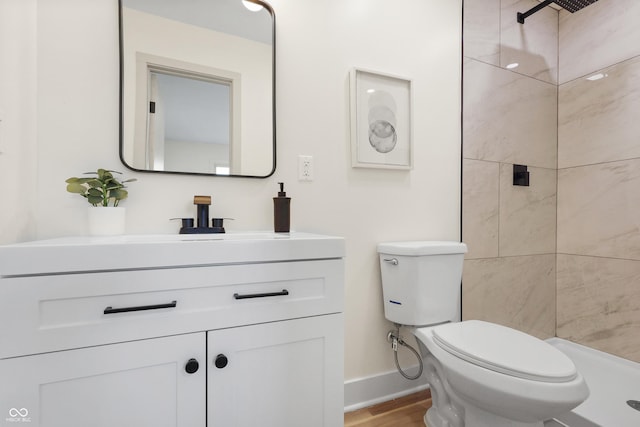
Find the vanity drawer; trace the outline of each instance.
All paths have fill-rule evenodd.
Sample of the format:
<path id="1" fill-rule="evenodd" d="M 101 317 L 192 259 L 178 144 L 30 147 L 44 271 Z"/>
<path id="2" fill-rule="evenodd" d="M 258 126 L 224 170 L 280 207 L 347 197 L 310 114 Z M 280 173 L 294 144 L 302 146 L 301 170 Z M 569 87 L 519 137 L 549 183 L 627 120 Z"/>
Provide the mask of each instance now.
<path id="1" fill-rule="evenodd" d="M 6 278 L 0 281 L 0 359 L 9 357 L 148 338 L 341 312 L 343 311 L 343 282 L 344 268 L 342 259 L 139 270 Z"/>

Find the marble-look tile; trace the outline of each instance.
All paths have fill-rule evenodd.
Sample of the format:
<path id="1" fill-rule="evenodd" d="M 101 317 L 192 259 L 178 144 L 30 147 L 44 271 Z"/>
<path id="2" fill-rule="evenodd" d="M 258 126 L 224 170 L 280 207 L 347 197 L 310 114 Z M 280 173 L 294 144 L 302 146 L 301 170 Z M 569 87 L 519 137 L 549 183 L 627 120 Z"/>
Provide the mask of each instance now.
<path id="1" fill-rule="evenodd" d="M 640 260 L 640 216 L 638 212 L 640 204 L 640 159 L 631 160 L 558 170 L 558 253 L 597 256 Z"/>
<path id="2" fill-rule="evenodd" d="M 640 16 L 640 0 L 600 0 L 573 14 L 566 11 L 560 11 L 559 38 L 559 82 L 564 83 L 578 77 L 587 75 L 640 54 L 640 26 L 637 21 Z"/>
<path id="3" fill-rule="evenodd" d="M 561 168 L 640 157 L 640 121 L 637 116 L 640 109 L 640 56 L 597 72 L 607 77 L 592 81 L 583 78 L 574 80 L 559 87 L 558 124 L 558 167 Z M 637 15 L 640 19 L 640 8 Z"/>
<path id="4" fill-rule="evenodd" d="M 640 262 L 636 261 L 567 255 L 559 254 L 557 262 L 557 336 L 591 347 L 629 359 L 640 362 L 640 341 L 637 336 L 640 325 Z"/>
<path id="5" fill-rule="evenodd" d="M 557 164 L 557 86 L 474 60 L 465 58 L 463 80 L 464 91 L 463 104 L 463 158 L 513 163 L 555 169 Z"/>
<path id="6" fill-rule="evenodd" d="M 499 236 L 500 256 L 528 255 L 539 254 L 554 254 L 556 249 L 556 169 L 529 168 L 530 178 L 530 186 L 513 186 L 513 164 L 501 164 L 500 171 L 500 232 Z"/>
<path id="7" fill-rule="evenodd" d="M 501 13 L 500 56 L 500 65 L 504 67 L 517 62 L 518 66 L 512 70 L 556 85 L 558 79 L 558 12 L 552 8 L 547 7 L 526 18 L 524 25 L 516 21 L 517 12 L 525 12 L 539 4 L 536 0 L 502 0 Z"/>
<path id="8" fill-rule="evenodd" d="M 555 336 L 555 254 L 541 255 L 470 260 L 465 261 L 463 276 L 462 308 L 464 320 L 473 319 L 485 320 L 514 328 L 541 338 L 547 338 Z"/>
<path id="9" fill-rule="evenodd" d="M 500 14 L 501 0 L 464 0 L 464 15 L 463 32 L 464 54 L 465 57 L 473 58 L 490 64 L 499 65 L 500 57 Z"/>
<path id="10" fill-rule="evenodd" d="M 499 163 L 483 161 L 464 159 L 463 166 L 462 239 L 468 247 L 467 259 L 494 257 L 498 257 L 499 195 Z"/>

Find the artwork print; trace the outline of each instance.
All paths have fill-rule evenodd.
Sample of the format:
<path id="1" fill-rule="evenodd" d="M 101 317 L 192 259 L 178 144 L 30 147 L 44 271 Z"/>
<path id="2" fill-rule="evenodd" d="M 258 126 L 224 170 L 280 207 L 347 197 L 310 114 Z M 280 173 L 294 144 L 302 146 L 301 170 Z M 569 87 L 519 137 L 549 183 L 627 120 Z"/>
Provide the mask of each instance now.
<path id="1" fill-rule="evenodd" d="M 394 76 L 358 69 L 353 69 L 351 73 L 351 126 L 352 166 L 359 167 L 391 168 L 398 169 L 411 169 L 412 163 L 411 84 L 410 80 Z"/>

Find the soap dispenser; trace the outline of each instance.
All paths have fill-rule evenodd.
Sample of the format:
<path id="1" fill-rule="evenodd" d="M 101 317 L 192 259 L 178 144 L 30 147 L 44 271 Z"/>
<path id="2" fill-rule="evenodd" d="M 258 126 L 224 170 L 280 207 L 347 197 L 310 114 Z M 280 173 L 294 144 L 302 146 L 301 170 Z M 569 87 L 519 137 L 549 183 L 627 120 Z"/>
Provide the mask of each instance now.
<path id="1" fill-rule="evenodd" d="M 284 190 L 284 183 L 279 182 L 280 190 L 277 196 L 273 198 L 274 204 L 274 232 L 290 232 L 290 205 L 291 197 L 286 197 L 286 193 Z"/>

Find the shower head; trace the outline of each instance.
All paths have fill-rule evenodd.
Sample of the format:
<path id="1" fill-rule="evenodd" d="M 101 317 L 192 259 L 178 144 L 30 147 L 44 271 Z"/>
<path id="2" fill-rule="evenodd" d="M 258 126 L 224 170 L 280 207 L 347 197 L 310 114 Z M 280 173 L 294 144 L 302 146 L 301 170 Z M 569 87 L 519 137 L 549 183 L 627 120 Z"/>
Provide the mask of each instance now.
<path id="1" fill-rule="evenodd" d="M 589 5 L 594 3 L 599 0 L 553 0 L 553 2 L 569 12 L 573 13 Z"/>
<path id="2" fill-rule="evenodd" d="M 534 7 L 528 11 L 523 13 L 517 12 L 517 21 L 522 24 L 524 24 L 525 19 L 529 16 L 533 14 L 552 3 L 555 3 L 569 12 L 573 13 L 589 5 L 594 3 L 599 0 L 545 0 L 538 5 Z"/>

